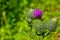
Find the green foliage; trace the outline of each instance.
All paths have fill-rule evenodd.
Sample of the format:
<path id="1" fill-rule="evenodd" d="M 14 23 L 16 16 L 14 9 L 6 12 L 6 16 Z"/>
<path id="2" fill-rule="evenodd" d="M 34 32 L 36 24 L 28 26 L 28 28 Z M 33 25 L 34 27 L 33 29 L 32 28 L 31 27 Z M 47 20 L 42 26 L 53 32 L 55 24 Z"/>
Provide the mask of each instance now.
<path id="1" fill-rule="evenodd" d="M 50 18 L 55 17 L 55 16 L 58 17 L 59 19 L 58 19 L 58 26 L 56 30 L 57 33 L 60 34 L 60 0 L 0 0 L 0 40 L 42 40 L 42 36 L 38 36 L 36 35 L 36 31 L 33 26 L 32 26 L 32 29 L 29 27 L 34 24 L 33 23 L 37 21 L 39 23 L 40 22 L 41 25 L 41 23 L 40 20 L 37 20 L 37 19 L 32 20 L 33 22 L 31 25 L 27 22 L 27 20 L 26 20 L 26 15 L 29 9 L 30 10 L 30 8 L 38 8 L 42 10 L 43 13 L 43 16 L 42 19 L 44 22 L 46 22 L 51 19 Z M 47 36 L 44 38 L 44 40 L 49 40 L 50 37 L 50 40 L 55 40 L 53 36 L 54 34 L 52 33 L 53 35 Z M 36 25 L 36 26 L 39 26 L 39 25 Z M 29 25 L 30 25 L 30 26 Z M 43 25 L 42 25 L 43 26 Z M 37 28 L 37 27 L 36 28 Z"/>

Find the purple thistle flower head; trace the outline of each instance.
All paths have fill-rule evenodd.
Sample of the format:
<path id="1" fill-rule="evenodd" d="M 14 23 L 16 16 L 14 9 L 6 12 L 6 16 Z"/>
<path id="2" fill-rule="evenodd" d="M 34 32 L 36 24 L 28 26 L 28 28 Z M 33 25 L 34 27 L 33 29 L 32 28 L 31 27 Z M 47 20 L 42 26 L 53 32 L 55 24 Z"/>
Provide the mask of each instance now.
<path id="1" fill-rule="evenodd" d="M 42 11 L 39 9 L 35 9 L 33 13 L 33 17 L 36 18 L 41 18 L 42 16 Z"/>

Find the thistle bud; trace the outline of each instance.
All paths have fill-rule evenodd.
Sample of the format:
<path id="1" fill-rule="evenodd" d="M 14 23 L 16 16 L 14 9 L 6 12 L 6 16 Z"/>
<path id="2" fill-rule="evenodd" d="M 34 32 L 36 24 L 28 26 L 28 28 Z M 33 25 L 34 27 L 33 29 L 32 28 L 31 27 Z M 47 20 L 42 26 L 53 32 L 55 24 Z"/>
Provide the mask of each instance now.
<path id="1" fill-rule="evenodd" d="M 51 19 L 47 22 L 47 29 L 51 31 L 55 31 L 55 30 L 57 26 L 57 18 L 55 17 Z"/>
<path id="2" fill-rule="evenodd" d="M 29 9 L 26 15 L 26 18 L 28 23 L 31 23 L 33 18 L 33 13 L 34 9 L 30 9 L 30 11 Z"/>
<path id="3" fill-rule="evenodd" d="M 30 9 L 29 11 L 28 9 L 27 15 L 26 13 L 27 18 L 33 18 L 33 13 L 34 9 Z"/>

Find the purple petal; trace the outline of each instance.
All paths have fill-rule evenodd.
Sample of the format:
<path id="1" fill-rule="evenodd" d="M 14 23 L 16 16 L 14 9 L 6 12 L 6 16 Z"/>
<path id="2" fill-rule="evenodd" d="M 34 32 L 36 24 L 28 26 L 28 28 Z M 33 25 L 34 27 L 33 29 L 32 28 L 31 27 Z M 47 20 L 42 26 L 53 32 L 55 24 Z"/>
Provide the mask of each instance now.
<path id="1" fill-rule="evenodd" d="M 35 9 L 33 13 L 33 17 L 36 18 L 41 18 L 42 16 L 42 11 L 39 9 Z"/>

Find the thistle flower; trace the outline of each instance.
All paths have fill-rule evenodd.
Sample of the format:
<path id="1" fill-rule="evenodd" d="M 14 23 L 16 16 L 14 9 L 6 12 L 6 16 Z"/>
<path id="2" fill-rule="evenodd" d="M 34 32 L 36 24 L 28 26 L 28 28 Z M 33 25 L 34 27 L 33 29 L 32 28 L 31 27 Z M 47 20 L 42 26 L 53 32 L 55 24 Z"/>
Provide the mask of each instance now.
<path id="1" fill-rule="evenodd" d="M 31 22 L 32 19 L 37 18 L 38 19 L 42 17 L 42 11 L 39 9 L 32 9 L 28 10 L 28 11 L 26 15 L 26 17 L 27 21 Z"/>
<path id="2" fill-rule="evenodd" d="M 33 12 L 33 17 L 36 18 L 41 18 L 42 16 L 42 11 L 39 9 L 35 9 Z"/>

